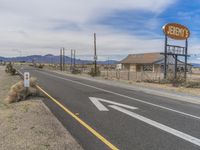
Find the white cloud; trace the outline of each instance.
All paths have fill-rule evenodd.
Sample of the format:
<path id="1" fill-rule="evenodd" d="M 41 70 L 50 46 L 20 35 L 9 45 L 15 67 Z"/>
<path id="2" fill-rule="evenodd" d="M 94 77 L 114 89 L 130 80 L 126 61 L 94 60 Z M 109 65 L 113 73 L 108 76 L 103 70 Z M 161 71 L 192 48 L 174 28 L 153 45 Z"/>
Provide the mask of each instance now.
<path id="1" fill-rule="evenodd" d="M 0 53 L 4 56 L 12 56 L 17 55 L 12 49 L 21 49 L 23 55 L 38 54 L 45 54 L 50 53 L 57 54 L 60 47 L 72 48 L 77 49 L 79 54 L 92 54 L 93 44 L 93 32 L 97 33 L 98 54 L 124 54 L 148 51 L 160 51 L 163 47 L 163 39 L 145 39 L 141 37 L 131 35 L 110 27 L 97 24 L 95 22 L 109 15 L 117 10 L 141 10 L 150 11 L 156 14 L 158 14 L 165 10 L 168 6 L 174 2 L 174 0 L 116 0 L 42 0 L 0 0 L 0 17 L 1 21 L 0 28 Z M 149 25 L 152 29 L 157 24 L 156 19 L 152 18 Z"/>

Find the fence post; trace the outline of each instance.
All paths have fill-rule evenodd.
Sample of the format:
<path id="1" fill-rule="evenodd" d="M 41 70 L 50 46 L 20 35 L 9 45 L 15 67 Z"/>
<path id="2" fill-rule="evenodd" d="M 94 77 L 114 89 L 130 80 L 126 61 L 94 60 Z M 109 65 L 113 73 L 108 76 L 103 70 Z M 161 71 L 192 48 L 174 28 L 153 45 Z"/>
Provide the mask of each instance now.
<path id="1" fill-rule="evenodd" d="M 108 78 L 108 66 L 107 68 L 107 80 Z"/>
<path id="2" fill-rule="evenodd" d="M 130 71 L 128 69 L 128 80 L 130 80 Z"/>
<path id="3" fill-rule="evenodd" d="M 136 72 L 136 82 L 137 80 L 137 70 Z"/>

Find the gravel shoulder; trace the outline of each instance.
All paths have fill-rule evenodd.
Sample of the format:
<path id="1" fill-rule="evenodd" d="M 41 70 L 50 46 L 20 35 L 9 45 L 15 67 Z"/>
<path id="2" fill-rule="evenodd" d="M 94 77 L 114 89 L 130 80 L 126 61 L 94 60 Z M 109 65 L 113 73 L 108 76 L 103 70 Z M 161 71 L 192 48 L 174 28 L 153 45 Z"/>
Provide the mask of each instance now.
<path id="1" fill-rule="evenodd" d="M 0 65 L 0 150 L 9 150 L 13 149 L 18 150 L 51 150 L 82 150 L 82 148 L 66 129 L 62 125 L 54 116 L 51 112 L 42 101 L 44 99 L 37 97 L 28 99 L 29 100 L 11 104 L 5 104 L 4 100 L 9 90 L 10 86 L 20 80 L 19 76 L 10 76 L 4 72 L 4 67 Z"/>

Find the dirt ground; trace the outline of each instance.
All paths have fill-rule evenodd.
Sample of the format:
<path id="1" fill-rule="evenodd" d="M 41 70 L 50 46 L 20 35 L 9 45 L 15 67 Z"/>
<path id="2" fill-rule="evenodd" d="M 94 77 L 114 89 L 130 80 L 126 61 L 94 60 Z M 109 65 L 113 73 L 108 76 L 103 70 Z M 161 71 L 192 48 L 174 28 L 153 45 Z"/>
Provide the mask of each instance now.
<path id="1" fill-rule="evenodd" d="M 12 85 L 21 79 L 17 76 L 10 76 L 4 72 L 4 67 L 0 65 L 0 149 L 3 150 L 82 150 L 81 146 L 76 142 L 70 134 L 53 115 L 50 111 L 44 104 L 41 100 L 43 99 L 38 97 L 29 99 L 29 100 L 11 104 L 7 104 L 3 101 L 8 92 L 11 85 Z"/>
<path id="2" fill-rule="evenodd" d="M 200 96 L 200 88 L 191 88 L 179 87 L 175 87 L 171 84 L 162 84 L 150 83 L 146 83 L 142 82 L 140 83 L 131 83 L 133 84 L 144 87 L 148 88 L 161 89 L 175 92 L 179 92 L 187 94 L 196 96 Z"/>
<path id="3" fill-rule="evenodd" d="M 176 87 L 171 84 L 163 84 L 155 83 L 139 82 L 129 81 L 125 80 L 109 79 L 110 80 L 114 80 L 118 82 L 125 83 L 127 84 L 136 86 L 141 87 L 152 89 L 159 89 L 157 90 L 161 89 L 162 90 L 174 92 L 178 92 L 194 96 L 200 96 L 200 88 L 188 88 L 180 86 L 181 87 Z"/>

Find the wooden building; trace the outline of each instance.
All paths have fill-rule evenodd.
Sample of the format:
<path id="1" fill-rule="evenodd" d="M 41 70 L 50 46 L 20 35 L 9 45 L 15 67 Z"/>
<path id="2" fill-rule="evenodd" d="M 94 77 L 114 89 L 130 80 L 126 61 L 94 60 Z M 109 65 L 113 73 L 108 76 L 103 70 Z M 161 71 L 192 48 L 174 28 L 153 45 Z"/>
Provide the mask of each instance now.
<path id="1" fill-rule="evenodd" d="M 155 72 L 162 73 L 164 69 L 164 55 L 163 55 L 159 53 L 144 53 L 142 54 L 131 54 L 129 55 L 121 61 L 122 66 L 122 70 L 128 70 L 134 72 L 144 72 L 142 71 L 151 72 Z M 174 70 L 174 68 L 175 58 L 172 56 L 168 56 L 167 61 L 167 68 L 172 71 Z M 184 62 L 178 60 L 177 64 L 178 66 L 178 71 L 184 70 Z M 190 71 L 192 66 L 189 63 L 188 66 L 188 71 Z"/>

